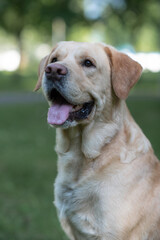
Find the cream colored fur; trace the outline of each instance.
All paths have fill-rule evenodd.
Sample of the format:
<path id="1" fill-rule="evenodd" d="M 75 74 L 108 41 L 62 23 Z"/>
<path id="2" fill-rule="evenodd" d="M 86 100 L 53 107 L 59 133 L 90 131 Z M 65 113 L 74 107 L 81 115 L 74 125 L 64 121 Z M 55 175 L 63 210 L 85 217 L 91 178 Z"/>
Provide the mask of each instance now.
<path id="1" fill-rule="evenodd" d="M 62 227 L 71 240 L 160 240 L 160 165 L 158 160 L 154 155 L 151 145 L 131 116 L 125 103 L 125 99 L 128 95 L 130 88 L 135 84 L 139 77 L 141 72 L 141 66 L 125 55 L 118 52 L 113 48 L 104 44 L 96 44 L 65 42 L 60 42 L 48 57 L 41 63 L 40 72 L 40 78 L 35 89 L 39 88 L 42 82 L 44 94 L 46 95 L 46 91 L 47 81 L 43 73 L 45 68 L 51 59 L 55 55 L 59 57 L 59 62 L 65 65 L 70 71 L 67 88 L 68 94 L 72 101 L 82 103 L 92 98 L 95 102 L 95 106 L 90 117 L 86 120 L 79 122 L 74 122 L 72 126 L 68 126 L 56 129 L 56 151 L 58 155 L 58 174 L 55 184 L 55 204 Z M 84 69 L 80 66 L 80 59 L 87 57 L 93 58 L 96 63 L 96 70 Z"/>

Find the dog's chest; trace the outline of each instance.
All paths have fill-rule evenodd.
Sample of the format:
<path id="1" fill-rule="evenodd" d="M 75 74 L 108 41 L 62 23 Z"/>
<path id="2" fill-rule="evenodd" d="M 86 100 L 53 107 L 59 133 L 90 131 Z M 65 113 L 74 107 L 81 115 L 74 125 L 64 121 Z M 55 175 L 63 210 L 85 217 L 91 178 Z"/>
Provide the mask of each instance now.
<path id="1" fill-rule="evenodd" d="M 70 237 L 70 231 L 74 237 L 69 239 L 86 240 L 90 240 L 115 239 L 116 226 L 114 223 L 114 217 L 113 210 L 111 215 L 110 213 L 112 208 L 113 202 L 110 197 L 110 195 L 112 188 L 107 180 L 102 182 L 101 177 L 98 173 L 93 172 L 91 168 L 87 173 L 84 169 L 83 159 L 81 154 L 73 151 L 71 155 L 71 152 L 66 153 L 61 159 L 59 156 L 58 171 L 58 175 L 55 184 L 55 205 L 58 211 L 58 215 L 63 228 Z"/>
<path id="2" fill-rule="evenodd" d="M 95 188 L 93 188 L 87 184 L 82 187 L 83 186 L 76 186 L 76 184 L 69 184 L 69 186 L 66 182 L 60 183 L 58 181 L 58 177 L 55 186 L 55 204 L 58 210 L 58 213 L 60 221 L 64 222 L 65 220 L 65 224 L 69 225 L 76 236 L 78 235 L 82 236 L 83 239 L 94 239 L 94 236 L 97 236 L 99 231 L 98 229 L 101 224 L 100 223 L 100 219 L 102 219 L 102 216 L 97 215 L 101 215 L 100 211 L 98 194 L 91 190 Z M 80 239 L 82 238 L 78 238 L 76 239 Z M 86 238 L 83 237 L 85 236 Z"/>

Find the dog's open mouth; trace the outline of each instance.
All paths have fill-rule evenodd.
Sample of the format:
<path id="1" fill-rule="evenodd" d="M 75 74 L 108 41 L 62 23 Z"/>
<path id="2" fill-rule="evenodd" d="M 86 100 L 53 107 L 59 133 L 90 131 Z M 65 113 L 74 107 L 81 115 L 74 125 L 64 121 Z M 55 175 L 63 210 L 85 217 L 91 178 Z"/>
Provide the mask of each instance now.
<path id="1" fill-rule="evenodd" d="M 48 112 L 48 117 L 47 119 L 49 124 L 54 125 L 62 125 L 67 121 L 82 120 L 87 118 L 90 114 L 94 105 L 94 102 L 92 101 L 86 102 L 83 104 L 78 105 L 74 105 L 68 102 L 56 89 L 52 89 L 52 91 L 48 94 L 48 98 L 51 103 L 52 101 L 52 104 Z"/>

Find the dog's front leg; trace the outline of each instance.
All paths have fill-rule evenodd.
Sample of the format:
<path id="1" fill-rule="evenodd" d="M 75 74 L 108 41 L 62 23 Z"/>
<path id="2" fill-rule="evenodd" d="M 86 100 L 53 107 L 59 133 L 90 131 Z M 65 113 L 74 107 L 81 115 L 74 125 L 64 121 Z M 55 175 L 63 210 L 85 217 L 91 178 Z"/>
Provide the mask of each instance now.
<path id="1" fill-rule="evenodd" d="M 71 240 L 77 240 L 73 233 L 72 229 L 71 228 L 71 227 L 68 222 L 67 219 L 63 218 L 64 219 L 60 219 L 61 225 L 66 234 L 69 238 Z"/>

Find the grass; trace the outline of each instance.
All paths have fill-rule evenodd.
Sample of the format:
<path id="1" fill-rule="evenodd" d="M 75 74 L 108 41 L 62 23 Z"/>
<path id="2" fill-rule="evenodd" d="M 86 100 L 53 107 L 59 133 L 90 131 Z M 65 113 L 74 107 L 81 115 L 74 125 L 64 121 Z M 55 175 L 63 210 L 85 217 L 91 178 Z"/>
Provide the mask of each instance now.
<path id="1" fill-rule="evenodd" d="M 35 67 L 36 71 L 31 70 L 33 69 L 28 69 L 22 72 L 18 71 L 14 72 L 10 72 L 0 71 L 0 91 L 8 92 L 13 91 L 31 91 L 35 86 L 38 79 L 38 75 L 37 71 L 38 67 L 37 66 Z"/>
<path id="2" fill-rule="evenodd" d="M 0 106 L 1 118 L 0 143 L 1 162 L 0 175 L 0 192 L 1 190 L 0 204 L 1 208 L 0 213 L 0 240 L 33 240 L 67 239 L 62 231 L 58 222 L 55 209 L 52 203 L 53 201 L 53 184 L 56 173 L 56 155 L 53 150 L 55 133 L 53 129 L 49 129 L 46 123 L 46 116 L 47 104 L 32 104 L 30 105 L 24 105 Z"/>
<path id="3" fill-rule="evenodd" d="M 1 155 L 0 180 L 0 240 L 59 240 L 65 240 L 67 239 L 61 228 L 56 215 L 56 210 L 52 203 L 53 199 L 53 184 L 56 174 L 56 155 L 53 149 L 55 138 L 55 131 L 47 126 L 46 119 L 47 105 L 44 103 L 38 104 L 0 105 L 1 116 L 0 120 L 1 124 L 0 133 L 0 151 Z M 160 100 L 154 98 L 150 99 L 130 98 L 128 102 L 129 107 L 134 117 L 151 141 L 156 153 L 160 157 L 160 133 L 159 129 L 160 115 Z"/>

